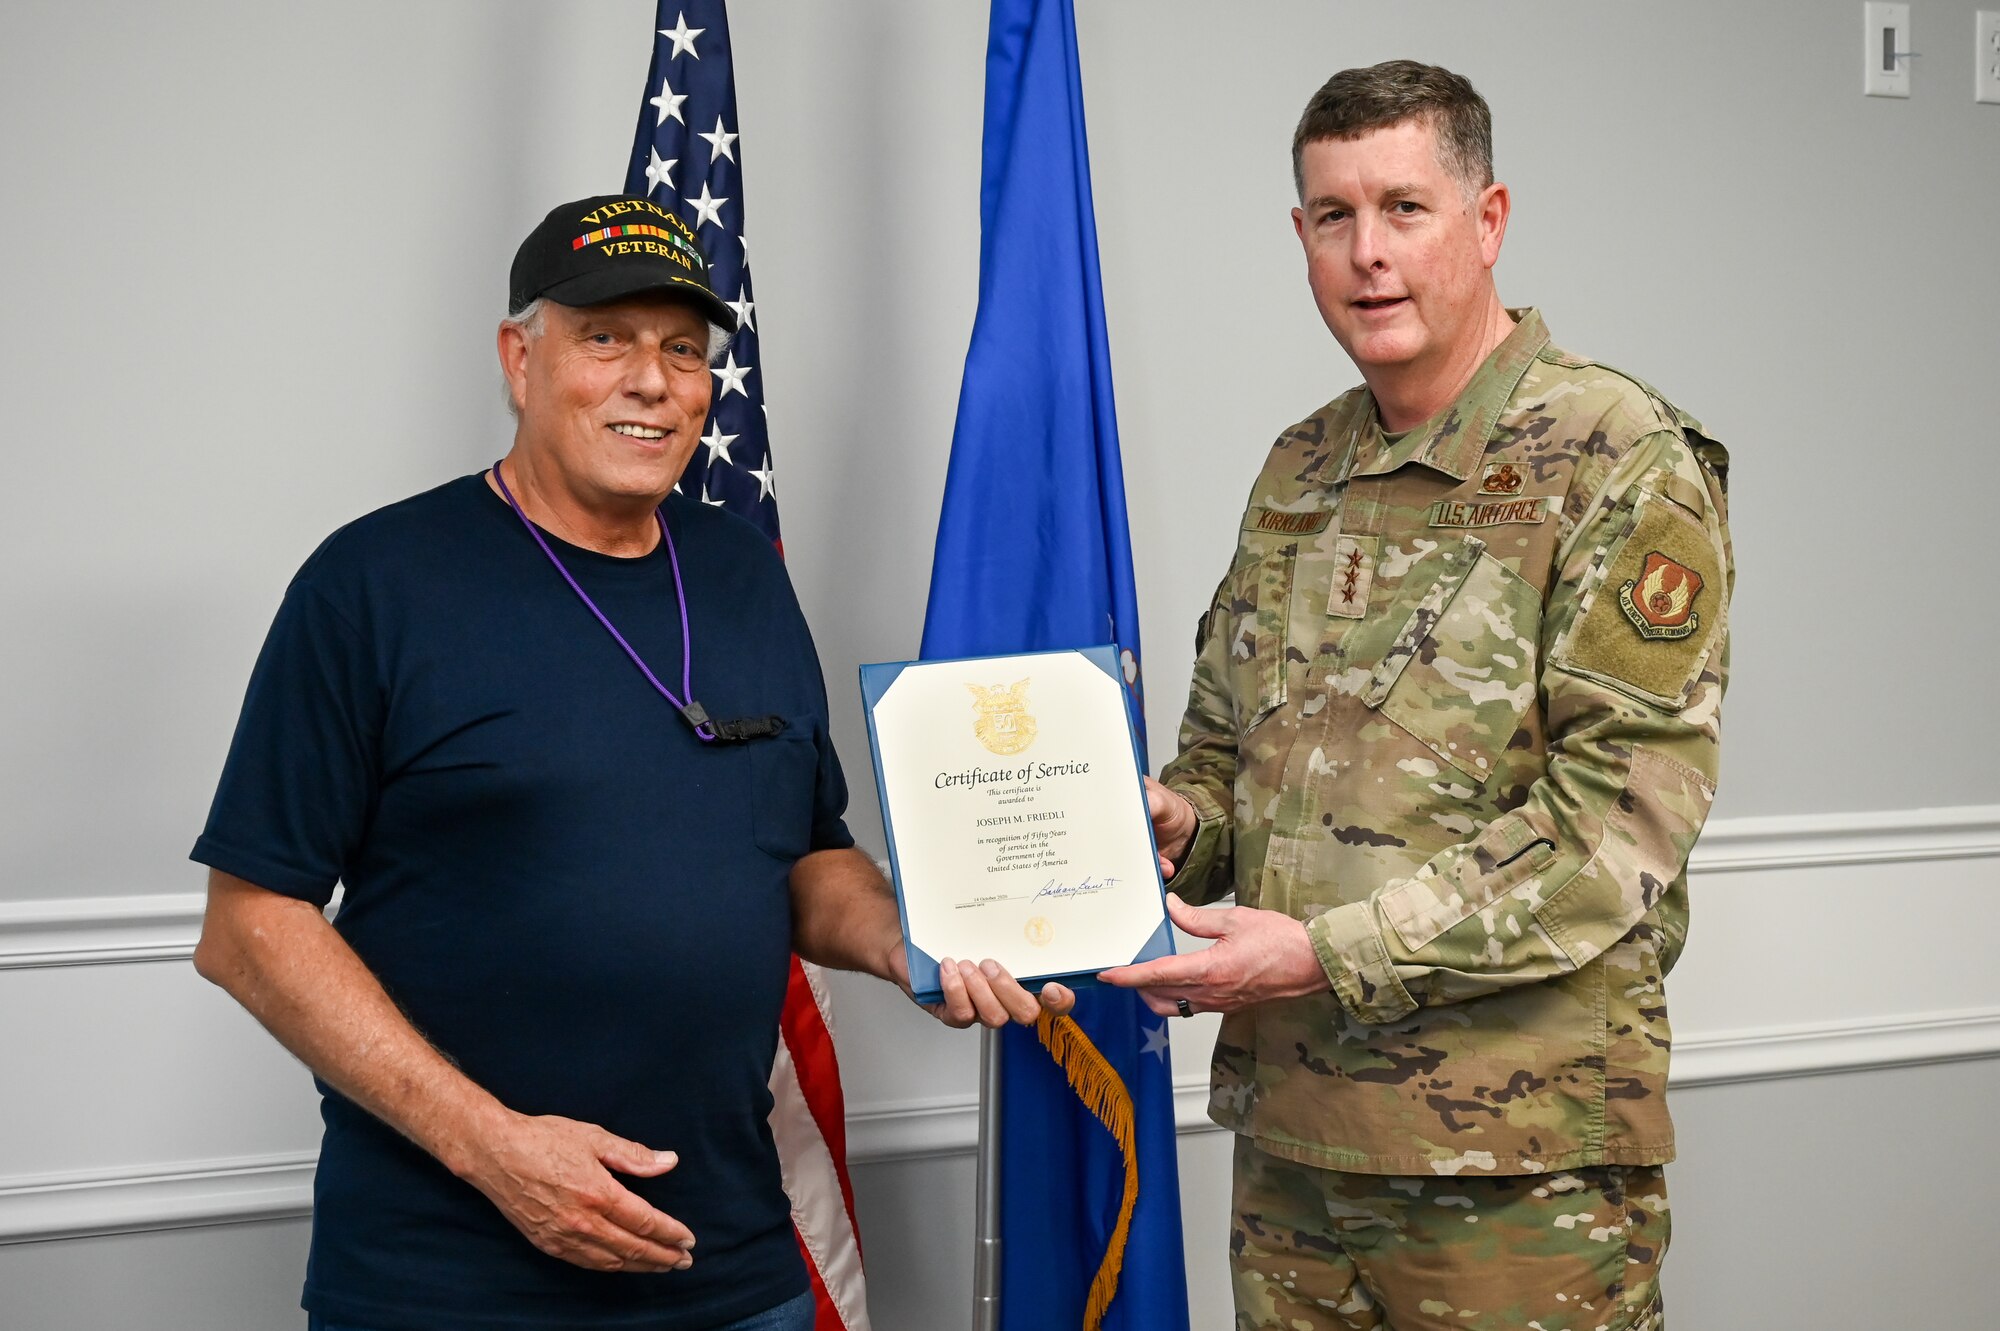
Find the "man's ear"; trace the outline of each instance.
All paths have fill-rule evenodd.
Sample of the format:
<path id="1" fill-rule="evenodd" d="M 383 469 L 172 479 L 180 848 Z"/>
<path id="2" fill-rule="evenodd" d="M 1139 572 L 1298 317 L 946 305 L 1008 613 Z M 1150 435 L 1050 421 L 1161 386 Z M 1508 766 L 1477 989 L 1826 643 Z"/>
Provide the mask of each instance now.
<path id="1" fill-rule="evenodd" d="M 1476 204 L 1483 263 L 1490 269 L 1496 264 L 1500 254 L 1511 209 L 1511 195 L 1505 183 L 1495 182 L 1482 191 Z"/>
<path id="2" fill-rule="evenodd" d="M 496 346 L 502 372 L 507 381 L 510 397 L 517 411 L 525 409 L 527 380 L 526 367 L 529 339 L 525 330 L 517 323 L 503 322 L 498 327 Z"/>

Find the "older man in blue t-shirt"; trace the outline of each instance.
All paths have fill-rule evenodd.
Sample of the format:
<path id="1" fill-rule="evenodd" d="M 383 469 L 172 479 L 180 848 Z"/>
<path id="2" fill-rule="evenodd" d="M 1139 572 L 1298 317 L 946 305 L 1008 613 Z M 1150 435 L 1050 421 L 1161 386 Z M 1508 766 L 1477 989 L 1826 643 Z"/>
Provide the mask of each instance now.
<path id="1" fill-rule="evenodd" d="M 778 556 L 748 523 L 674 493 L 710 406 L 710 360 L 735 325 L 685 224 L 647 200 L 600 197 L 554 209 L 516 254 L 498 348 L 519 428 L 500 463 L 361 518 L 331 535 L 293 579 L 256 667 L 208 824 L 193 853 L 212 870 L 197 969 L 236 997 L 317 1075 L 325 1125 L 304 1304 L 318 1326 L 394 1331 L 608 1328 L 655 1331 L 810 1327 L 811 1306 L 765 1115 L 789 954 L 907 984 L 894 897 L 843 826 L 846 788 L 828 733 L 824 687 L 808 631 Z M 942 1021 L 997 1026 L 1069 1007 L 1067 989 L 1027 993 L 1003 971 L 964 963 L 944 967 Z M 630 236 L 593 242 L 614 210 Z M 321 913 L 339 882 L 346 890 L 334 924 Z"/>

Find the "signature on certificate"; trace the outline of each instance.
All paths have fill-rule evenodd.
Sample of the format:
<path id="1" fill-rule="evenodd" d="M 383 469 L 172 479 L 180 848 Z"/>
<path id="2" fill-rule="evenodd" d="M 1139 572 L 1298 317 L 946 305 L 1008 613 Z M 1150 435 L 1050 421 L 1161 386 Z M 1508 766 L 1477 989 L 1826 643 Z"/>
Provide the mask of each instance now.
<path id="1" fill-rule="evenodd" d="M 1092 894 L 1112 889 L 1121 881 L 1116 877 L 1095 878 L 1087 876 L 1075 883 L 1066 883 L 1051 879 L 1034 894 L 1033 900 L 1048 898 L 1067 898 Z"/>

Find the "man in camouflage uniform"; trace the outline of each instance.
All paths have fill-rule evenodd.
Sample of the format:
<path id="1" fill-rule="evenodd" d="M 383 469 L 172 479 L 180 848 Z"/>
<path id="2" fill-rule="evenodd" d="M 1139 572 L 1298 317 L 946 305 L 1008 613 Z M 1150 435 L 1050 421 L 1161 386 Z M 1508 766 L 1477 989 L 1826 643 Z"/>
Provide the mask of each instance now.
<path id="1" fill-rule="evenodd" d="M 1179 898 L 1195 905 L 1234 891 L 1235 908 L 1200 912 L 1169 899 L 1176 923 L 1216 942 L 1209 950 L 1105 973 L 1142 990 L 1154 1012 L 1226 1012 L 1214 1056 L 1211 1117 L 1236 1133 L 1232 1263 L 1239 1328 L 1662 1328 L 1656 1275 L 1669 1233 L 1661 1167 L 1675 1151 L 1665 1100 L 1670 1035 L 1662 984 L 1686 937 L 1686 860 L 1713 799 L 1732 569 L 1723 487 L 1727 454 L 1643 382 L 1554 347 L 1537 312 L 1504 309 L 1492 284 L 1510 198 L 1492 179 L 1489 111 L 1468 82 L 1439 68 L 1396 62 L 1337 75 L 1310 102 L 1293 144 L 1302 207 L 1293 212 L 1319 309 L 1366 381 L 1280 435 L 1252 491 L 1233 564 L 1202 621 L 1180 755 L 1151 789 L 1156 832 Z"/>

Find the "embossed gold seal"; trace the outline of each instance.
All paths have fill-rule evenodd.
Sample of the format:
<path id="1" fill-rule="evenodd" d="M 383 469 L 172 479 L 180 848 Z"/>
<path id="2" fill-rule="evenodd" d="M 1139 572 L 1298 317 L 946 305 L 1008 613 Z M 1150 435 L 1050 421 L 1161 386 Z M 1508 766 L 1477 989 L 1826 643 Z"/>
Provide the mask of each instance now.
<path id="1" fill-rule="evenodd" d="M 1026 692 L 1032 678 L 1025 678 L 1011 685 L 989 688 L 969 683 L 965 686 L 974 695 L 975 735 L 988 750 L 997 755 L 1009 755 L 1021 752 L 1031 744 L 1037 735 L 1036 719 L 1026 711 Z"/>
<path id="2" fill-rule="evenodd" d="M 1038 947 L 1046 946 L 1052 941 L 1054 932 L 1052 925 L 1045 916 L 1033 916 L 1024 925 L 1024 935 L 1031 944 Z"/>

